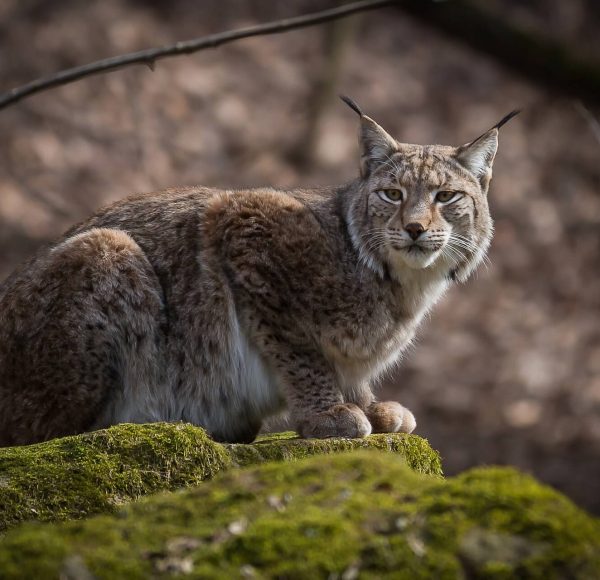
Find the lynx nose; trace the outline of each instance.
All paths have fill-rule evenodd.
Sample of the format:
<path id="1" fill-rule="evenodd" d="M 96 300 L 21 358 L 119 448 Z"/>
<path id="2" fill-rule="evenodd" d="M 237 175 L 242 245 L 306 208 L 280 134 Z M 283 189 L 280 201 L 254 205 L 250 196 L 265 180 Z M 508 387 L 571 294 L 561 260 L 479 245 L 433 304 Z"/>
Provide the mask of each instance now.
<path id="1" fill-rule="evenodd" d="M 404 229 L 408 232 L 412 240 L 416 240 L 425 230 L 422 224 L 417 222 L 413 222 L 406 225 Z"/>

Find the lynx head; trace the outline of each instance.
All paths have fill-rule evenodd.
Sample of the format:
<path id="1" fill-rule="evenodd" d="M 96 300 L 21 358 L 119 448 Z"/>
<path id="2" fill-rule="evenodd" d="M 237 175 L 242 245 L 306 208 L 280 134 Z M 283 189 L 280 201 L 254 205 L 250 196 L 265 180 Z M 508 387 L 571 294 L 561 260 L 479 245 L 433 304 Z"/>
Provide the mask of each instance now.
<path id="1" fill-rule="evenodd" d="M 371 267 L 381 272 L 388 268 L 392 274 L 405 270 L 439 269 L 451 278 L 464 281 L 484 257 L 490 243 L 493 229 L 488 207 L 487 194 L 492 174 L 492 167 L 498 144 L 498 129 L 519 111 L 513 111 L 492 128 L 470 143 L 457 147 L 436 145 L 424 146 L 399 143 L 374 121 L 363 113 L 354 102 L 346 97 L 341 98 L 360 115 L 360 178 L 351 189 L 347 215 L 350 233 L 362 260 Z"/>

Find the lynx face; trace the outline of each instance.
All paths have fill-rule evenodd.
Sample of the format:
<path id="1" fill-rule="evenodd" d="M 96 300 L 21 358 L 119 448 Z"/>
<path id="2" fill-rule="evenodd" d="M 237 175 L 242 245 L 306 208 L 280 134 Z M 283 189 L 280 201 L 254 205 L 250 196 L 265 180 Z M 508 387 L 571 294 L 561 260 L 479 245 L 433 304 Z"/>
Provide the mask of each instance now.
<path id="1" fill-rule="evenodd" d="M 512 113 L 491 129 L 469 144 L 457 147 L 435 145 L 427 146 L 404 144 L 395 140 L 376 123 L 352 104 L 348 103 L 360 116 L 361 179 L 352 192 L 348 220 L 351 236 L 364 264 L 381 273 L 389 269 L 392 275 L 407 270 L 443 270 L 449 278 L 464 281 L 484 257 L 491 240 L 493 228 L 487 201 L 487 193 L 492 173 L 491 169 L 498 145 L 498 128 L 517 112 Z"/>
<path id="2" fill-rule="evenodd" d="M 491 224 L 486 196 L 475 176 L 459 163 L 453 149 L 439 146 L 426 147 L 397 144 L 398 150 L 384 163 L 376 166 L 365 182 L 364 191 L 368 213 L 366 234 L 362 238 L 372 238 L 370 246 L 377 251 L 378 257 L 393 269 L 405 267 L 417 269 L 439 266 L 452 270 L 469 262 L 471 269 L 480 260 L 488 246 L 491 235 Z"/>

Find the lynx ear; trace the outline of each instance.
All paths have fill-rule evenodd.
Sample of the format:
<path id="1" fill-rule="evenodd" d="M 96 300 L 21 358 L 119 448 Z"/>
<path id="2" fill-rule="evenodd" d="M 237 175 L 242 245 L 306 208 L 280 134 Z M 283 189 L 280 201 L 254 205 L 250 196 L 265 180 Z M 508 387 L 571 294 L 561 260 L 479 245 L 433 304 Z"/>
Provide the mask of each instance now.
<path id="1" fill-rule="evenodd" d="M 471 143 L 459 147 L 457 153 L 457 158 L 460 163 L 479 180 L 483 190 L 487 191 L 492 174 L 492 165 L 497 151 L 498 141 L 498 128 L 493 128 Z"/>
<path id="2" fill-rule="evenodd" d="M 361 175 L 364 179 L 371 173 L 376 166 L 387 161 L 391 155 L 399 150 L 397 142 L 379 125 L 369 117 L 365 115 L 355 102 L 348 97 L 340 95 L 340 98 L 360 116 L 359 144 L 360 148 L 360 163 Z"/>
<path id="3" fill-rule="evenodd" d="M 475 140 L 458 148 L 456 155 L 458 161 L 479 180 L 483 191 L 487 193 L 492 174 L 492 166 L 497 151 L 499 128 L 520 112 L 517 110 L 508 114 L 497 124 Z"/>

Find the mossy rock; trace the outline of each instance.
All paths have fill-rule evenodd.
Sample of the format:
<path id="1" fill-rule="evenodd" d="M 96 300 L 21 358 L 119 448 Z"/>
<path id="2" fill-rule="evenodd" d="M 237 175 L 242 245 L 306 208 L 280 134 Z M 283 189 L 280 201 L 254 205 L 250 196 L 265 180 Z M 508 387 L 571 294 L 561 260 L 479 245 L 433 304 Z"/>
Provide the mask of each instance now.
<path id="1" fill-rule="evenodd" d="M 203 429 L 182 423 L 156 423 L 146 425 L 124 424 L 91 433 L 63 438 L 28 446 L 0 449 L 0 533 L 20 522 L 27 520 L 51 521 L 79 518 L 93 514 L 113 512 L 122 504 L 161 490 L 172 490 L 197 484 L 232 466 L 245 465 L 272 460 L 292 460 L 310 455 L 367 447 L 390 450 L 405 457 L 410 465 L 424 473 L 441 474 L 439 455 L 421 437 L 400 435 L 379 435 L 360 440 L 337 439 L 314 441 L 298 439 L 292 432 L 261 438 L 253 445 L 221 445 L 211 440 Z"/>
<path id="2" fill-rule="evenodd" d="M 169 424 L 143 425 L 123 424 L 112 428 L 27 446 L 0 449 L 0 531 L 25 519 L 62 520 L 97 513 L 112 511 L 121 504 L 159 490 L 172 489 L 196 484 L 211 477 L 231 464 L 231 457 L 224 448 L 211 440 L 203 430 L 181 423 Z"/>
<path id="3" fill-rule="evenodd" d="M 294 431 L 261 436 L 252 445 L 234 444 L 226 445 L 235 464 L 239 466 L 246 466 L 269 461 L 292 461 L 326 453 L 336 453 L 364 448 L 375 449 L 397 453 L 405 459 L 410 468 L 419 473 L 437 476 L 443 476 L 441 461 L 439 453 L 433 450 L 426 439 L 415 435 L 389 434 L 372 435 L 363 439 L 351 439 L 335 438 L 322 440 L 314 439 L 300 439 Z"/>
<path id="4" fill-rule="evenodd" d="M 186 575 L 191 578 L 405 578 L 409 579 L 478 578 L 600 578 L 600 522 L 588 516 L 559 493 L 509 468 L 479 468 L 447 480 L 421 475 L 411 471 L 397 455 L 360 449 L 351 453 L 314 457 L 290 463 L 270 463 L 224 473 L 211 482 L 180 492 L 159 494 L 124 507 L 118 514 L 59 524 L 26 524 L 8 533 L 0 543 L 0 577 L 5 578 L 147 578 Z"/>

